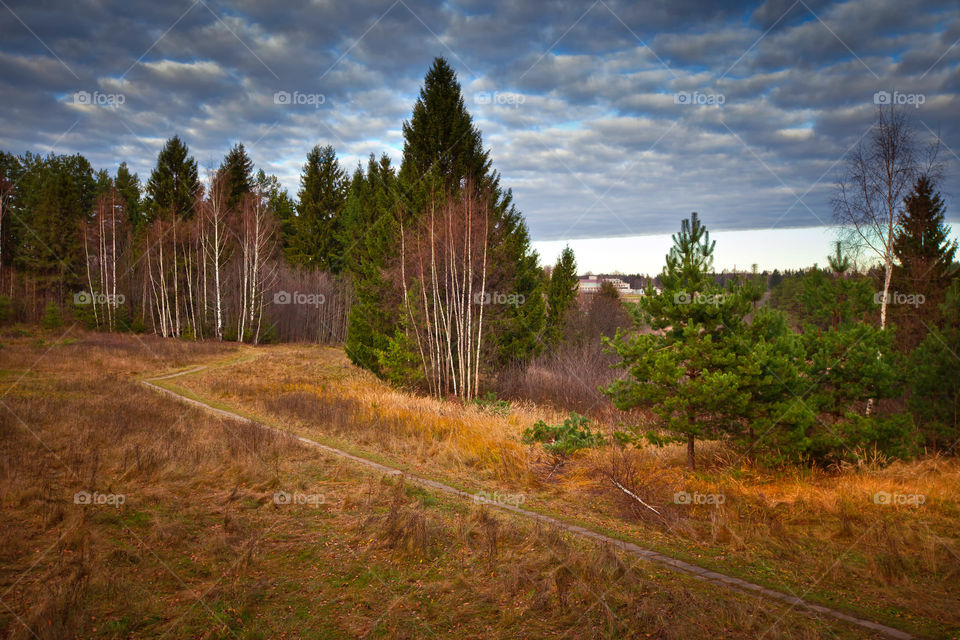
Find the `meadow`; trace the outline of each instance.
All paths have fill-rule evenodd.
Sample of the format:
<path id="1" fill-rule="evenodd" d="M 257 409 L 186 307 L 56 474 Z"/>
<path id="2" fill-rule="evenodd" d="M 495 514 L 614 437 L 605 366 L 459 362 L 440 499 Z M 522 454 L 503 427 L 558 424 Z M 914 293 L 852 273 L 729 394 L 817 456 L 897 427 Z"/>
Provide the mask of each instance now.
<path id="1" fill-rule="evenodd" d="M 717 443 L 703 448 L 701 469 L 689 472 L 680 446 L 623 448 L 612 445 L 578 453 L 559 465 L 538 446 L 520 443 L 520 432 L 538 420 L 561 421 L 560 411 L 527 403 L 489 404 L 432 399 L 395 389 L 351 365 L 341 349 L 301 344 L 256 347 L 71 331 L 65 334 L 20 328 L 7 331 L 0 354 L 0 477 L 3 517 L 0 527 L 0 628 L 8 638 L 133 637 L 265 638 L 270 637 L 701 637 L 758 638 L 882 637 L 860 627 L 690 578 L 600 544 L 484 504 L 431 491 L 310 448 L 290 437 L 193 408 L 149 389 L 141 381 L 167 373 L 197 370 L 155 384 L 288 432 L 479 495 L 505 501 L 697 564 L 922 636 L 948 638 L 960 633 L 957 487 L 960 467 L 952 458 L 890 463 L 865 451 L 861 463 L 830 469 L 762 470 Z M 656 514 L 623 491 L 623 487 L 657 510 Z"/>

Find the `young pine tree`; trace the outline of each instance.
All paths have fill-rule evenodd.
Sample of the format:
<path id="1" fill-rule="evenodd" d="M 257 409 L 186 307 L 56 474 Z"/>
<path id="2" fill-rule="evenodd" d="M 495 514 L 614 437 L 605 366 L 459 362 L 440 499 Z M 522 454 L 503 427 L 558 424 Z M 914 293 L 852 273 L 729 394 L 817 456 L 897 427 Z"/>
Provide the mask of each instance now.
<path id="1" fill-rule="evenodd" d="M 673 236 L 674 244 L 666 258 L 666 265 L 660 277 L 662 291 L 649 290 L 640 303 L 643 318 L 655 332 L 629 335 L 620 331 L 610 345 L 622 361 L 618 364 L 630 374 L 604 389 L 618 408 L 627 409 L 648 405 L 658 416 L 663 429 L 686 441 L 689 469 L 695 469 L 695 438 L 714 438 L 736 429 L 737 423 L 729 417 L 745 413 L 748 396 L 740 387 L 737 369 L 743 366 L 744 350 L 737 334 L 749 305 L 740 292 L 731 288 L 720 290 L 711 274 L 714 244 L 695 213 L 682 222 L 681 231 Z"/>

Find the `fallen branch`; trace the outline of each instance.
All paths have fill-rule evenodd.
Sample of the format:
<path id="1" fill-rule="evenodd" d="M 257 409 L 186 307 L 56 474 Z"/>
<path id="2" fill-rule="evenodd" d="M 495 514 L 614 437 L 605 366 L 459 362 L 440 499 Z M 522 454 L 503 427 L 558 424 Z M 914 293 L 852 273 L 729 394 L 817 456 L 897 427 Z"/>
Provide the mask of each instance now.
<path id="1" fill-rule="evenodd" d="M 608 475 L 608 479 L 610 480 L 612 484 L 626 494 L 631 497 L 645 507 L 649 509 L 658 515 L 661 515 L 657 509 L 646 503 L 640 498 L 635 494 L 616 481 L 613 477 Z"/>

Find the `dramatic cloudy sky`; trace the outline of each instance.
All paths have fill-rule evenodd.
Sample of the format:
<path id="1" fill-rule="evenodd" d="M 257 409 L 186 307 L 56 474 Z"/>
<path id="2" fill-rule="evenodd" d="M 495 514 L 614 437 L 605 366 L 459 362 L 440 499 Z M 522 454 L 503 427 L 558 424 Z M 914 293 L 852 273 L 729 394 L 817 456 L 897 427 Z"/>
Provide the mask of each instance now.
<path id="1" fill-rule="evenodd" d="M 960 197 L 960 5 L 958 1 L 874 0 L 769 0 L 763 3 L 680 0 L 567 2 L 364 0 L 346 2 L 181 0 L 142 2 L 99 0 L 0 0 L 0 149 L 85 154 L 95 166 L 113 169 L 123 159 L 145 178 L 164 139 L 179 132 L 205 170 L 216 166 L 233 142 L 244 141 L 256 163 L 296 192 L 299 168 L 310 146 L 332 143 L 348 168 L 371 152 L 386 152 L 399 161 L 402 126 L 433 56 L 444 55 L 457 71 L 470 109 L 545 258 L 552 261 L 558 241 L 574 239 L 590 268 L 643 269 L 624 237 L 660 235 L 677 229 L 679 219 L 695 209 L 714 230 L 756 230 L 756 234 L 731 234 L 732 262 L 821 259 L 830 247 L 821 228 L 831 222 L 829 194 L 845 153 L 870 129 L 877 91 L 908 104 L 918 133 L 942 138 L 952 221 L 960 219 L 954 197 Z"/>

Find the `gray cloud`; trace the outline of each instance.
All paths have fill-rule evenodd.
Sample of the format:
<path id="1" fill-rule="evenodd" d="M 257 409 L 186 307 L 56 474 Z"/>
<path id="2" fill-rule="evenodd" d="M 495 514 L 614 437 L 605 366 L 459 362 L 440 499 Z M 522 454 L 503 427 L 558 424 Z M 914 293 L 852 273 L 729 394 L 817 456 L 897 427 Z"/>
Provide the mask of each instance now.
<path id="1" fill-rule="evenodd" d="M 953 162 L 943 192 L 959 194 L 960 140 L 956 117 L 960 87 L 960 20 L 951 1 L 889 0 L 770 0 L 766 2 L 622 1 L 522 3 L 474 1 L 318 3 L 298 0 L 280 9 L 252 0 L 132 4 L 120 2 L 23 2 L 10 2 L 0 26 L 0 92 L 0 149 L 85 153 L 95 166 L 110 168 L 125 160 L 146 178 L 165 139 L 179 132 L 203 167 L 215 167 L 233 142 L 244 141 L 257 165 L 277 175 L 294 192 L 305 153 L 315 144 L 333 144 L 349 170 L 370 153 L 386 152 L 399 162 L 402 120 L 407 119 L 424 73 L 435 55 L 444 55 L 458 71 L 468 102 L 506 186 L 511 187 L 536 239 L 672 232 L 679 218 L 697 209 L 717 228 L 740 229 L 819 225 L 830 220 L 829 191 L 843 154 L 870 128 L 877 90 L 923 95 L 924 104 L 911 112 L 920 135 L 941 134 L 944 158 Z M 75 92 L 97 95 L 106 103 L 76 103 Z M 302 100 L 277 104 L 276 92 L 301 95 Z"/>

